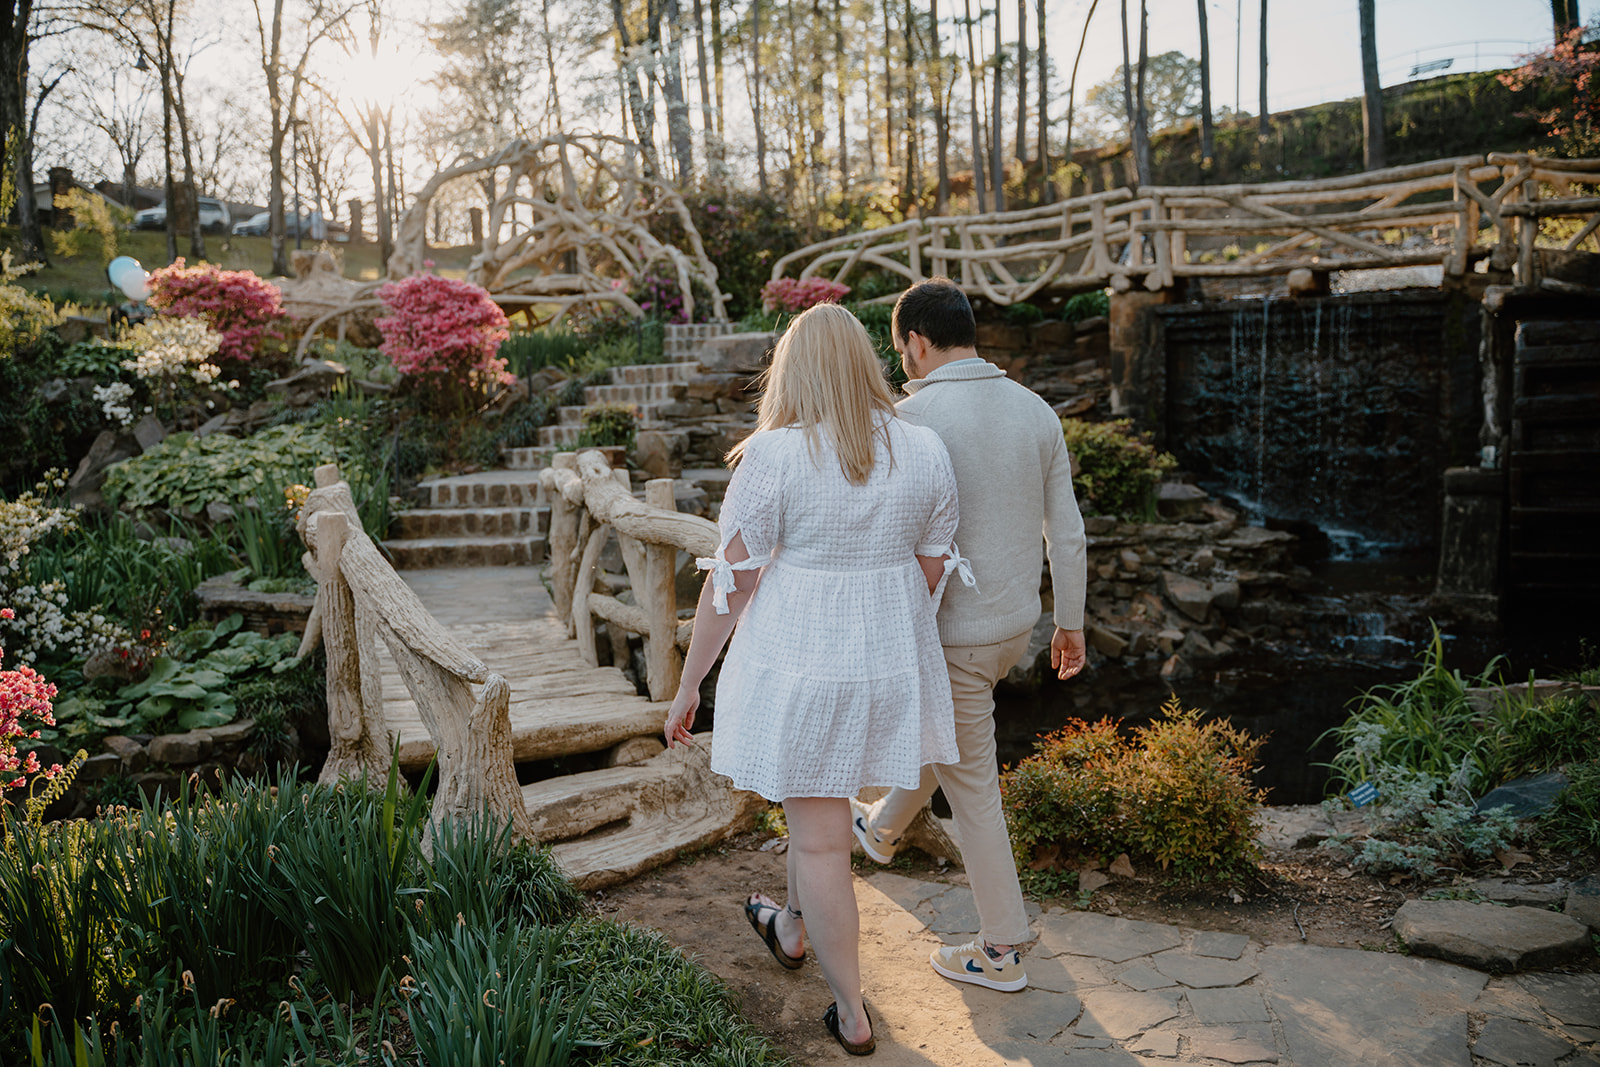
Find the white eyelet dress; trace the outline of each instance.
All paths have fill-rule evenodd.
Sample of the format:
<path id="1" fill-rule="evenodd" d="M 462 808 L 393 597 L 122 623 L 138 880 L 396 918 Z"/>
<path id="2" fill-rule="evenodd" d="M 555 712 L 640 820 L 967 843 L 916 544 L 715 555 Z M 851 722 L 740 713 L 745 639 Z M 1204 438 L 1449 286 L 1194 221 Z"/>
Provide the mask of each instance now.
<path id="1" fill-rule="evenodd" d="M 950 686 L 935 621 L 937 603 L 914 556 L 947 556 L 945 568 L 971 585 L 972 577 L 952 542 L 958 519 L 954 472 L 943 442 L 927 428 L 887 418 L 892 457 L 879 436 L 875 466 L 865 485 L 850 485 L 832 447 L 820 435 L 813 455 L 803 430 L 792 427 L 758 433 L 749 440 L 728 488 L 720 515 L 721 543 L 715 557 L 697 561 L 712 573 L 715 608 L 725 614 L 735 570 L 764 569 L 735 631 L 717 684 L 711 769 L 774 801 L 792 797 L 850 797 L 866 785 L 917 787 L 923 765 L 958 761 Z M 735 534 L 741 534 L 750 559 L 729 565 L 724 551 Z"/>

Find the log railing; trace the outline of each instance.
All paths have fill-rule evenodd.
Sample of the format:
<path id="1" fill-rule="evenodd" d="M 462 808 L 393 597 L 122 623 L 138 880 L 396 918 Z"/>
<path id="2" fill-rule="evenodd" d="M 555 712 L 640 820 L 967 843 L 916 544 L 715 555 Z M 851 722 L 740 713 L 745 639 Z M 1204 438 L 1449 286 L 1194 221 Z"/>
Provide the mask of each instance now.
<path id="1" fill-rule="evenodd" d="M 326 646 L 330 753 L 318 779 L 325 785 L 364 776 L 383 782 L 391 762 L 391 744 L 384 714 L 378 643 L 386 645 L 434 743 L 437 756 L 437 791 L 431 808 L 430 827 L 444 819 L 477 816 L 486 806 L 496 819 L 510 822 L 516 839 L 532 841 L 532 829 L 513 767 L 508 684 L 451 637 L 395 572 L 363 530 L 349 487 L 332 464 L 316 468 L 316 486 L 302 509 L 298 527 L 307 548 L 305 564 L 317 582 L 316 602 L 299 653 L 305 655 L 320 641 Z"/>
<path id="2" fill-rule="evenodd" d="M 785 256 L 774 265 L 772 277 L 824 275 L 844 284 L 860 268 L 882 268 L 912 283 L 944 273 L 970 294 L 1003 306 L 1024 301 L 1043 290 L 1130 289 L 1136 282 L 1153 291 L 1173 285 L 1178 277 L 1263 276 L 1303 268 L 1324 271 L 1436 264 L 1450 277 L 1470 272 L 1479 259 L 1489 258 L 1491 270 L 1515 270 L 1520 285 L 1536 285 L 1539 221 L 1556 217 L 1589 217 L 1565 245 L 1572 250 L 1596 231 L 1600 160 L 1554 160 L 1526 154 L 1450 158 L 1338 178 L 1261 184 L 1117 189 L 1020 211 L 922 218 L 819 242 Z"/>
<path id="3" fill-rule="evenodd" d="M 557 454 L 554 464 L 540 475 L 551 504 L 550 539 L 551 578 L 557 615 L 567 619 L 581 655 L 590 665 L 598 665 L 595 629 L 597 621 L 644 636 L 648 689 L 652 700 L 671 700 L 677 689 L 693 623 L 678 620 L 676 594 L 677 559 L 680 549 L 696 556 L 712 556 L 720 540 L 716 523 L 676 511 L 671 478 L 647 481 L 643 502 L 633 496 L 627 470 L 612 470 L 601 452 L 591 451 Z M 595 588 L 601 554 L 611 533 L 615 532 L 635 601 L 630 604 Z"/>

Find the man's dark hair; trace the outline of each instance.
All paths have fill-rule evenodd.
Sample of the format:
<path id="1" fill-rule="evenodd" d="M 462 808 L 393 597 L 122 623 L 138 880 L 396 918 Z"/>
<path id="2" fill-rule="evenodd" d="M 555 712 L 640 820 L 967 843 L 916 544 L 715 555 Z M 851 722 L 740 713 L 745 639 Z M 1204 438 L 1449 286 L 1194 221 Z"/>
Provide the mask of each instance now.
<path id="1" fill-rule="evenodd" d="M 976 344 L 976 326 L 971 305 L 965 293 L 947 277 L 935 277 L 910 287 L 898 298 L 892 314 L 891 327 L 895 337 L 903 346 L 913 331 L 922 336 L 936 349 L 970 348 Z"/>

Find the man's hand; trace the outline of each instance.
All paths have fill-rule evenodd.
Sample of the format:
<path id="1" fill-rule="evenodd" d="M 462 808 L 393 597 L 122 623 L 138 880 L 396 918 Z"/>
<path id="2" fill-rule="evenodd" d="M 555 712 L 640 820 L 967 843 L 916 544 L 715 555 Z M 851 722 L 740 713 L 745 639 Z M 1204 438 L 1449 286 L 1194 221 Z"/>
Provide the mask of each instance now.
<path id="1" fill-rule="evenodd" d="M 1067 680 L 1080 672 L 1086 662 L 1086 650 L 1084 630 L 1065 630 L 1057 627 L 1051 641 L 1051 665 L 1061 680 Z"/>

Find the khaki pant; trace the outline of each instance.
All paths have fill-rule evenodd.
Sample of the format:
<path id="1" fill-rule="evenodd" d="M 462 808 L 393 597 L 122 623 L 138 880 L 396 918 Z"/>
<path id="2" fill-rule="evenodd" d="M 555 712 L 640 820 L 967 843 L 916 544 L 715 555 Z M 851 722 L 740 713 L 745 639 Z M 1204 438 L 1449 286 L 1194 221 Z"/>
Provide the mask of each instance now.
<path id="1" fill-rule="evenodd" d="M 981 920 L 980 935 L 992 944 L 1018 945 L 1032 939 L 1001 804 L 996 756 L 993 687 L 1024 655 L 1031 635 L 1024 633 L 1003 643 L 981 646 L 944 647 L 955 707 L 955 728 L 960 757 L 957 764 L 925 766 L 917 790 L 894 789 L 874 804 L 871 825 L 878 836 L 886 841 L 898 838 L 936 789 L 942 787 L 956 823 L 964 866 Z"/>

